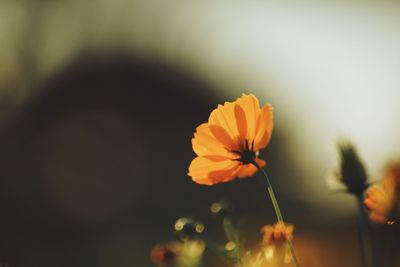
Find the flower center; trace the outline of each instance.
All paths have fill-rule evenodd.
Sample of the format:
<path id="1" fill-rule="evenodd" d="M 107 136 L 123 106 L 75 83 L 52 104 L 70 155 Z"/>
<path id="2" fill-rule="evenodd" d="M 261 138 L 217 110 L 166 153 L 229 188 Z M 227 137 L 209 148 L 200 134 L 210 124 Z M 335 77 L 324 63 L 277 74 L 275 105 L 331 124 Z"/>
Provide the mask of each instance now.
<path id="1" fill-rule="evenodd" d="M 254 149 L 254 144 L 252 143 L 250 148 L 249 145 L 248 140 L 245 140 L 245 148 L 240 151 L 234 150 L 230 151 L 240 156 L 240 158 L 236 160 L 243 162 L 241 163 L 245 164 L 250 164 L 254 162 L 256 158 L 256 152 L 252 149 Z"/>

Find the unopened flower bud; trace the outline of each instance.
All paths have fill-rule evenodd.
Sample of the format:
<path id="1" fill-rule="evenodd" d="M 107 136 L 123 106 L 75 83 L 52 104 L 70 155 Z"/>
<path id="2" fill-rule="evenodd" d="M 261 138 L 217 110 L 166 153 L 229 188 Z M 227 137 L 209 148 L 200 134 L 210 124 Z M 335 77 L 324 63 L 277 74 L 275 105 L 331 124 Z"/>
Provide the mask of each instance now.
<path id="1" fill-rule="evenodd" d="M 354 146 L 350 142 L 346 141 L 341 141 L 338 143 L 338 147 L 340 155 L 340 167 L 338 173 L 338 178 L 341 183 L 346 186 L 348 192 L 357 196 L 357 197 L 361 197 L 364 192 L 368 186 L 367 181 L 367 176 L 365 168 L 359 157 L 357 152 Z"/>

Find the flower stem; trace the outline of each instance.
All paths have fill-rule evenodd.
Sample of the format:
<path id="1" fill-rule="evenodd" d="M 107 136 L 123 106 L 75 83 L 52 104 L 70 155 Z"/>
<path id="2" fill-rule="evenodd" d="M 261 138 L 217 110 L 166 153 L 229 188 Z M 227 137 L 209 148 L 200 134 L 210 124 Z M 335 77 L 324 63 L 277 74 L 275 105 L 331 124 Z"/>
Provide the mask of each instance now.
<path id="1" fill-rule="evenodd" d="M 225 234 L 228 240 L 228 241 L 232 242 L 236 245 L 235 246 L 233 250 L 235 259 L 235 261 L 239 267 L 243 266 L 242 265 L 242 257 L 243 257 L 242 253 L 242 249 L 241 245 L 237 231 L 236 231 L 232 221 L 231 218 L 227 217 L 223 219 L 223 226 Z"/>
<path id="2" fill-rule="evenodd" d="M 362 264 L 363 267 L 373 267 L 373 263 L 371 251 L 372 251 L 371 246 L 371 241 L 369 235 L 368 230 L 366 227 L 364 218 L 365 218 L 364 214 L 364 210 L 362 202 L 362 197 L 357 197 L 358 212 L 357 217 L 357 230 L 360 249 Z"/>
<path id="3" fill-rule="evenodd" d="M 267 190 L 273 205 L 274 210 L 277 218 L 278 222 L 283 222 L 283 217 L 277 200 L 271 183 L 269 178 L 267 174 L 263 168 L 262 168 L 254 161 L 252 164 L 263 174 L 266 180 L 267 184 Z"/>
<path id="4" fill-rule="evenodd" d="M 300 265 L 298 261 L 297 257 L 295 253 L 293 244 L 291 240 L 288 240 L 287 242 L 291 253 L 292 255 L 292 257 L 296 266 L 299 267 L 300 267 Z"/>
<path id="5" fill-rule="evenodd" d="M 254 160 L 252 163 L 263 175 L 267 182 L 267 190 L 273 205 L 273 206 L 278 222 L 284 223 L 283 217 L 276 196 L 269 178 L 267 174 L 264 169 L 260 167 L 258 163 Z M 294 249 L 293 244 L 291 240 L 288 240 L 287 243 L 289 247 L 292 257 L 296 266 L 296 267 L 300 267 L 300 265 L 296 256 Z"/>
<path id="6" fill-rule="evenodd" d="M 229 255 L 228 254 L 224 248 L 224 247 L 217 244 L 211 240 L 207 239 L 208 238 L 203 238 L 204 243 L 205 242 L 207 249 L 211 250 L 213 253 L 219 256 L 221 256 L 227 259 L 229 259 Z"/>
<path id="7" fill-rule="evenodd" d="M 279 222 L 283 222 L 283 217 L 281 212 L 273 189 L 268 178 L 268 176 L 266 176 L 264 169 L 263 172 L 267 180 L 268 185 L 267 189 L 271 199 L 276 215 Z"/>

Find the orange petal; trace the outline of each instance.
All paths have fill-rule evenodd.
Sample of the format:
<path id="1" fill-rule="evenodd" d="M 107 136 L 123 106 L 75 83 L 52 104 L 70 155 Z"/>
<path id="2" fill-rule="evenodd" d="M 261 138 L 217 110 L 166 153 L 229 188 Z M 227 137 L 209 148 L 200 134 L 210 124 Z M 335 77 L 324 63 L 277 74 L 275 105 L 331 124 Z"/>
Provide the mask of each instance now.
<path id="1" fill-rule="evenodd" d="M 241 165 L 236 174 L 238 178 L 244 178 L 253 176 L 257 171 L 257 168 L 252 164 L 247 164 L 245 165 Z M 264 160 L 257 158 L 256 157 L 256 162 L 262 167 L 266 165 L 266 163 Z"/>
<path id="2" fill-rule="evenodd" d="M 244 178 L 253 176 L 257 171 L 257 169 L 254 165 L 250 164 L 245 164 L 247 165 L 241 165 L 236 175 L 237 175 L 238 178 Z"/>
<path id="3" fill-rule="evenodd" d="M 253 95 L 252 94 L 248 95 L 243 94 L 240 98 L 237 99 L 236 104 L 238 105 L 243 109 L 246 116 L 247 128 L 247 139 L 250 143 L 254 141 L 256 133 L 257 127 L 257 120 L 261 111 L 260 110 L 258 99 Z"/>
<path id="4" fill-rule="evenodd" d="M 373 212 L 371 212 L 369 217 L 372 222 L 383 224 L 387 222 L 387 218 L 384 216 L 380 214 Z"/>
<path id="5" fill-rule="evenodd" d="M 237 129 L 239 133 L 239 140 L 240 140 L 242 145 L 244 145 L 244 140 L 246 140 L 247 136 L 247 127 L 246 116 L 244 111 L 239 105 L 235 105 L 234 111 L 236 120 Z"/>
<path id="6" fill-rule="evenodd" d="M 267 166 L 266 165 L 266 161 L 263 160 L 259 158 L 255 158 L 257 159 L 255 160 L 257 164 L 261 167 Z"/>
<path id="7" fill-rule="evenodd" d="M 235 104 L 231 102 L 225 102 L 224 105 L 218 105 L 218 107 L 211 112 L 210 116 L 208 121 L 210 124 L 217 125 L 225 129 L 231 138 L 231 139 L 235 140 L 238 136 L 239 134 L 236 125 L 236 120 L 235 116 L 234 111 Z"/>
<path id="8" fill-rule="evenodd" d="M 383 189 L 385 192 L 389 200 L 390 201 L 394 201 L 394 200 L 396 193 L 396 177 L 394 176 L 387 176 L 389 177 L 385 177 L 385 178 L 383 181 Z"/>
<path id="9" fill-rule="evenodd" d="M 382 217 L 386 220 L 392 208 L 393 204 L 392 202 L 386 193 L 382 188 L 375 186 L 373 186 L 368 189 L 366 198 L 364 201 L 364 205 L 371 211 L 370 215 L 370 219 L 375 222 L 379 222 L 383 220 Z"/>
<path id="10" fill-rule="evenodd" d="M 257 125 L 257 132 L 254 141 L 254 150 L 257 151 L 263 148 L 269 143 L 271 136 L 273 128 L 273 119 L 272 106 L 268 104 L 263 107 L 263 108 L 258 118 Z"/>
<path id="11" fill-rule="evenodd" d="M 376 206 L 376 202 L 369 198 L 368 198 L 364 200 L 364 205 L 370 210 L 374 210 L 375 206 Z"/>
<path id="12" fill-rule="evenodd" d="M 238 144 L 233 141 L 231 137 L 223 127 L 216 125 L 209 125 L 209 128 L 214 137 L 223 144 L 228 151 L 234 150 L 238 150 L 239 148 Z"/>
<path id="13" fill-rule="evenodd" d="M 191 176 L 193 181 L 200 184 L 208 185 L 212 185 L 223 182 L 229 181 L 234 179 L 238 167 L 240 163 L 234 160 L 216 160 L 215 158 L 203 157 L 197 157 L 193 159 L 189 167 L 189 171 L 188 175 Z"/>
<path id="14" fill-rule="evenodd" d="M 373 185 L 368 189 L 366 193 L 367 197 L 367 199 L 369 199 L 375 202 L 378 201 L 379 201 L 379 199 L 385 198 L 385 193 L 383 189 L 375 185 Z"/>
<path id="15" fill-rule="evenodd" d="M 208 123 L 204 123 L 197 127 L 193 138 L 192 139 L 192 146 L 194 151 L 198 156 L 213 155 L 218 155 L 227 157 L 232 158 L 238 157 L 234 154 L 233 154 L 226 149 L 224 144 L 217 140 L 211 131 Z"/>

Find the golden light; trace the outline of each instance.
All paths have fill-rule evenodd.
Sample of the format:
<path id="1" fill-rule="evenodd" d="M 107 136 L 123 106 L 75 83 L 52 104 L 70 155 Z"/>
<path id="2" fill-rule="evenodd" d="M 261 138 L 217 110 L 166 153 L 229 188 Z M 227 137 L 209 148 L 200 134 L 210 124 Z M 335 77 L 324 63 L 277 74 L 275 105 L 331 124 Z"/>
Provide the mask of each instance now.
<path id="1" fill-rule="evenodd" d="M 233 251 L 236 247 L 236 243 L 232 241 L 230 241 L 225 244 L 225 249 L 228 251 Z"/>

